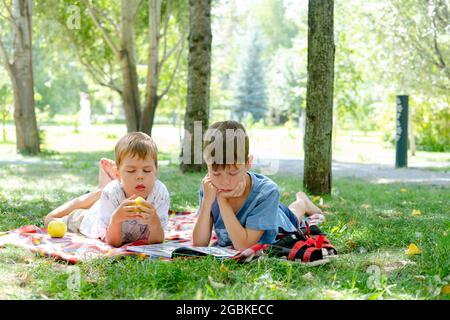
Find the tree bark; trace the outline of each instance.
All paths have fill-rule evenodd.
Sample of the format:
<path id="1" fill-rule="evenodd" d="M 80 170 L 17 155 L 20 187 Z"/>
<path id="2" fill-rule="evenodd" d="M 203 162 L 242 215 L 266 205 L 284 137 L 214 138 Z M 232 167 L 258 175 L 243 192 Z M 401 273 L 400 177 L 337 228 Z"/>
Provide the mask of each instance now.
<path id="1" fill-rule="evenodd" d="M 158 95 L 159 69 L 159 53 L 160 31 L 161 7 L 161 0 L 149 0 L 149 30 L 150 36 L 149 61 L 147 77 L 147 83 L 145 103 L 141 123 L 140 130 L 150 135 L 152 130 L 156 110 L 159 100 Z"/>
<path id="2" fill-rule="evenodd" d="M 308 74 L 307 87 L 307 94 L 305 148 L 304 175 L 303 183 L 306 191 L 315 194 L 330 194 L 332 183 L 332 135 L 333 101 L 334 63 L 334 56 L 335 50 L 333 30 L 334 0 L 309 0 L 308 17 L 308 57 L 307 70 Z"/>
<path id="3" fill-rule="evenodd" d="M 2 53 L 5 67 L 10 77 L 13 89 L 14 105 L 14 117 L 16 133 L 16 144 L 18 153 L 31 154 L 38 154 L 40 150 L 39 132 L 36 119 L 35 111 L 34 88 L 34 81 L 32 55 L 32 0 L 14 0 L 11 15 L 11 22 L 14 28 L 13 61 L 14 62 L 10 63 L 5 47 L 1 41 Z"/>
<path id="4" fill-rule="evenodd" d="M 204 166 L 201 156 L 201 163 L 195 163 L 200 158 L 195 156 L 195 149 L 194 142 L 200 143 L 203 139 L 200 133 L 194 131 L 194 126 L 196 121 L 201 121 L 202 133 L 206 132 L 208 126 L 209 112 L 210 85 L 211 67 L 211 45 L 212 41 L 211 24 L 211 0 L 189 0 L 190 14 L 189 23 L 190 27 L 189 40 L 188 69 L 188 80 L 187 103 L 184 124 L 185 133 L 183 141 L 182 160 L 180 165 L 182 172 L 191 171 L 200 171 Z M 183 152 L 190 149 L 190 159 L 184 157 Z M 190 132 L 190 135 L 185 134 Z"/>
<path id="5" fill-rule="evenodd" d="M 120 58 L 123 80 L 123 87 L 122 96 L 128 132 L 138 131 L 140 122 L 141 110 L 140 95 L 138 85 L 138 78 L 136 66 L 135 49 L 134 26 L 135 18 L 140 0 L 121 0 L 121 14 L 122 18 Z"/>

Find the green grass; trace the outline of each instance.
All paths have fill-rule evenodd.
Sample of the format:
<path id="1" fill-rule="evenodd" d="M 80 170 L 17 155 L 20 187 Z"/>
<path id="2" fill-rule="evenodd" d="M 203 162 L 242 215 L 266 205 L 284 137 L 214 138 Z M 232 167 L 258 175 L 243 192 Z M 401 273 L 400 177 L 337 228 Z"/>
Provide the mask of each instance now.
<path id="1" fill-rule="evenodd" d="M 239 264 L 232 261 L 221 262 L 210 258 L 169 262 L 142 260 L 137 258 L 101 259 L 73 266 L 34 255 L 21 249 L 10 246 L 0 250 L 0 299 L 24 298 L 53 299 L 287 299 L 376 299 L 448 299 L 450 295 L 443 293 L 444 286 L 449 284 L 450 188 L 437 186 L 394 184 L 372 184 L 361 180 L 340 179 L 334 181 L 332 197 L 324 197 L 325 211 L 330 213 L 323 228 L 342 256 L 337 260 L 323 266 L 311 268 L 295 263 L 271 259 L 261 259 L 249 264 Z M 103 156 L 112 157 L 112 152 L 82 152 L 48 153 L 35 164 L 0 164 L 0 232 L 28 224 L 42 225 L 42 218 L 51 210 L 65 201 L 96 187 L 97 179 L 96 161 Z M 198 187 L 203 174 L 181 174 L 175 166 L 161 166 L 159 178 L 166 184 L 171 194 L 171 208 L 195 210 L 198 202 Z M 302 189 L 300 177 L 276 175 L 270 177 L 279 185 L 283 203 L 289 204 L 295 197 L 295 192 Z M 75 270 L 80 271 L 80 291 L 69 289 L 67 282 Z M 411 242 L 422 248 L 422 255 L 406 256 L 405 250 Z M 380 270 L 380 277 L 376 285 L 370 285 L 374 275 L 368 269 Z M 412 209 L 421 210 L 422 216 L 411 216 Z M 160 159 L 171 159 L 171 154 L 162 154 Z"/>

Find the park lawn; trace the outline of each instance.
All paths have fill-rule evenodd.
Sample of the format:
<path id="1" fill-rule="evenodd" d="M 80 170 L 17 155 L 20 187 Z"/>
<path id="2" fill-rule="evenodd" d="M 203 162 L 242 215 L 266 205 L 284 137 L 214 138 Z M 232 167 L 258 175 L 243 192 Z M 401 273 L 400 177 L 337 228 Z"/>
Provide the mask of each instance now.
<path id="1" fill-rule="evenodd" d="M 177 299 L 420 299 L 450 299 L 449 270 L 450 188 L 440 186 L 393 184 L 372 184 L 365 181 L 349 179 L 335 179 L 332 196 L 324 198 L 324 210 L 330 213 L 323 229 L 342 256 L 329 264 L 312 268 L 295 263 L 272 259 L 261 259 L 249 264 L 239 264 L 233 261 L 222 262 L 209 258 L 168 262 L 147 260 L 131 257 L 116 259 L 101 259 L 72 266 L 10 246 L 0 250 L 0 299 Z M 49 153 L 32 163 L 0 163 L 0 232 L 28 224 L 42 225 L 43 216 L 61 203 L 96 187 L 97 179 L 96 160 L 103 156 L 113 157 L 111 152 L 68 153 Z M 161 165 L 159 177 L 170 190 L 172 209 L 196 210 L 198 198 L 198 187 L 203 174 L 181 174 L 177 167 Z M 281 201 L 287 204 L 295 199 L 295 192 L 301 189 L 300 177 L 273 175 L 272 179 L 280 185 Z M 77 267 L 80 273 L 81 286 L 79 291 L 69 290 L 67 280 L 74 271 Z M 404 253 L 410 243 L 415 243 L 423 252 L 419 255 L 409 256 Z M 160 159 L 172 159 L 170 154 L 162 154 Z M 420 210 L 421 215 L 412 215 L 413 209 Z"/>

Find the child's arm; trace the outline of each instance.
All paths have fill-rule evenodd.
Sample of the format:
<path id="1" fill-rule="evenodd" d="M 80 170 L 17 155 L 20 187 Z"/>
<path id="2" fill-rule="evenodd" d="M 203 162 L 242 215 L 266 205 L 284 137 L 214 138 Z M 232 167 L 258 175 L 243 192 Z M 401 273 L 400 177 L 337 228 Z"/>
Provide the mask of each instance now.
<path id="1" fill-rule="evenodd" d="M 203 191 L 203 195 L 201 195 L 201 203 L 198 218 L 193 231 L 193 246 L 208 246 L 211 238 L 212 227 L 213 225 L 213 220 L 211 216 L 211 212 L 213 204 L 216 198 L 217 190 L 212 183 L 208 175 L 207 175 L 202 179 Z"/>
<path id="2" fill-rule="evenodd" d="M 148 225 L 149 231 L 149 236 L 147 240 L 146 244 L 150 244 L 161 243 L 164 241 L 164 231 L 161 224 L 161 221 L 157 213 L 155 207 L 151 203 L 144 200 L 141 205 L 137 205 L 136 208 L 140 210 L 137 217 L 141 218 L 144 223 Z"/>
<path id="3" fill-rule="evenodd" d="M 135 201 L 131 198 L 124 200 L 116 210 L 112 213 L 111 221 L 106 230 L 105 242 L 115 247 L 119 247 L 122 243 L 122 222 L 127 221 L 125 220 L 135 219 L 140 217 L 139 213 L 135 213 Z"/>
<path id="4" fill-rule="evenodd" d="M 101 193 L 101 189 L 83 195 L 67 202 L 55 209 L 46 216 L 44 220 L 44 227 L 48 226 L 49 222 L 56 218 L 61 218 L 69 214 L 77 209 L 87 209 L 91 207 L 100 197 Z"/>
<path id="5" fill-rule="evenodd" d="M 219 206 L 221 215 L 229 236 L 229 237 L 233 244 L 233 247 L 237 250 L 244 250 L 254 245 L 259 241 L 263 234 L 265 230 L 256 230 L 243 227 L 237 218 L 231 206 L 226 198 L 219 196 L 218 201 Z"/>
<path id="6" fill-rule="evenodd" d="M 211 216 L 212 204 L 208 204 L 206 201 L 202 201 L 202 203 L 197 221 L 194 228 L 193 233 L 193 246 L 208 246 L 211 238 L 212 229 L 213 221 Z"/>

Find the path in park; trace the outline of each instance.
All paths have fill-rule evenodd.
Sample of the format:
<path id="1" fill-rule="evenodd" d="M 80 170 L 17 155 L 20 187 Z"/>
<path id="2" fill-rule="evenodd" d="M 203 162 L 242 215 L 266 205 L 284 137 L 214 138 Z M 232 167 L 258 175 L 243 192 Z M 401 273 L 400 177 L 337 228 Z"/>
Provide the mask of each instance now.
<path id="1" fill-rule="evenodd" d="M 396 169 L 392 166 L 387 165 L 352 163 L 333 161 L 333 177 L 351 177 L 365 179 L 374 183 L 416 183 L 445 186 L 450 186 L 450 172 L 440 171 L 435 171 L 418 168 L 410 168 Z M 272 174 L 293 174 L 303 176 L 303 160 L 297 159 L 255 159 L 254 168 L 260 169 L 263 174 L 271 175 Z M 4 165 L 31 165 L 35 164 L 58 165 L 62 165 L 62 161 L 48 160 L 37 159 L 4 160 L 0 160 L 0 167 Z M 169 161 L 160 161 L 160 166 L 167 165 Z M 92 164 L 97 166 L 97 163 Z"/>
<path id="2" fill-rule="evenodd" d="M 373 164 L 349 163 L 333 161 L 333 177 L 351 177 L 363 179 L 376 183 L 393 183 L 397 182 L 404 183 L 417 183 L 433 185 L 450 186 L 450 172 L 428 170 L 419 168 L 407 168 L 397 169 L 392 166 Z M 303 160 L 295 159 L 262 159 L 255 162 L 255 168 L 260 168 L 263 173 L 269 174 L 274 173 L 303 175 Z"/>

